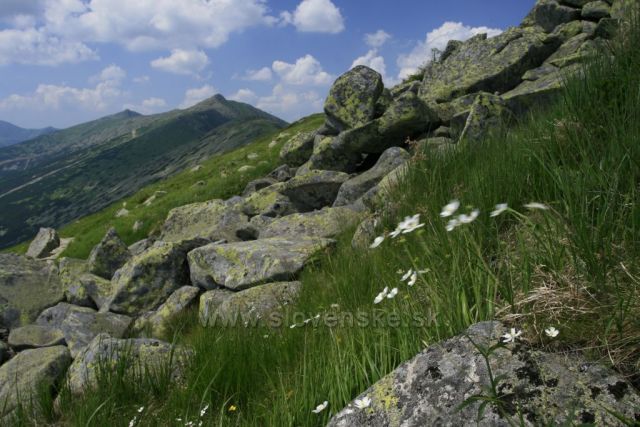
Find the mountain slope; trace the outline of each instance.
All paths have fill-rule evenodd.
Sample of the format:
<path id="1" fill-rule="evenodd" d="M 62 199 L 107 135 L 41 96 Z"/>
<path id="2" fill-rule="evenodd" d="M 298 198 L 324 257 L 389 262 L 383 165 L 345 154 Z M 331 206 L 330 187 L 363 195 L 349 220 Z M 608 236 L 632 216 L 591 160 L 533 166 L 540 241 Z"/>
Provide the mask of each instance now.
<path id="1" fill-rule="evenodd" d="M 0 150 L 0 248 L 11 245 L 31 237 L 40 226 L 59 226 L 98 210 L 154 181 L 169 176 L 214 154 L 247 144 L 255 138 L 282 127 L 285 123 L 277 118 L 245 104 L 229 101 L 218 95 L 186 110 L 176 110 L 156 115 L 144 116 L 129 110 Z"/>
<path id="2" fill-rule="evenodd" d="M 51 127 L 40 129 L 25 129 L 14 125 L 8 122 L 0 120 L 0 148 L 12 145 L 35 138 L 39 136 L 51 133 L 56 131 L 56 129 Z"/>

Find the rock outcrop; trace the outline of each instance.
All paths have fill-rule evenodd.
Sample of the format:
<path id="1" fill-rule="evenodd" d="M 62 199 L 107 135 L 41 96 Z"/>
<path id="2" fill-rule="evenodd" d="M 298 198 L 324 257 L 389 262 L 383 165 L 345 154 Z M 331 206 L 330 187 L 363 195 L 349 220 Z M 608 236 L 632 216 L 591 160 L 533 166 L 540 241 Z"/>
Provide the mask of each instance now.
<path id="1" fill-rule="evenodd" d="M 89 256 L 88 262 L 89 266 L 89 272 L 110 281 L 115 272 L 125 264 L 131 257 L 128 247 L 121 239 L 114 228 L 110 228 L 100 243 L 93 248 Z"/>
<path id="2" fill-rule="evenodd" d="M 178 315 L 186 310 L 191 304 L 195 302 L 200 292 L 199 288 L 192 286 L 184 286 L 173 293 L 157 310 L 146 313 L 137 318 L 133 326 L 133 332 L 141 336 L 157 338 L 161 338 L 166 335 L 170 322 Z"/>
<path id="3" fill-rule="evenodd" d="M 37 259 L 46 258 L 50 256 L 54 250 L 60 246 L 60 239 L 55 229 L 47 228 L 41 228 L 27 250 L 26 256 L 32 258 Z"/>

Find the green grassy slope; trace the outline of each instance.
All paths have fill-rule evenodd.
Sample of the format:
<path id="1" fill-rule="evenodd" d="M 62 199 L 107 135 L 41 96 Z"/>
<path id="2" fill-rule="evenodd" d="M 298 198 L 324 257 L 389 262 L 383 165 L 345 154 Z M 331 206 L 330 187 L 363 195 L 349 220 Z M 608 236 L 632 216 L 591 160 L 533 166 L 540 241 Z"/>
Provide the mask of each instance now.
<path id="1" fill-rule="evenodd" d="M 252 142 L 243 147 L 224 154 L 214 156 L 201 162 L 197 171 L 189 169 L 140 190 L 133 195 L 113 204 L 101 211 L 68 224 L 59 231 L 62 237 L 76 238 L 63 255 L 76 258 L 86 258 L 94 245 L 98 243 L 111 225 L 115 228 L 126 243 L 130 244 L 159 229 L 171 209 L 182 205 L 219 198 L 226 199 L 241 192 L 249 181 L 265 175 L 276 167 L 279 163 L 278 157 L 280 149 L 288 137 L 300 131 L 307 131 L 315 129 L 323 123 L 324 115 L 319 114 L 301 120 L 282 130 L 270 132 L 265 136 L 256 139 L 255 136 L 243 134 L 246 128 L 233 128 L 245 138 L 251 138 Z M 29 243 L 24 243 L 9 250 L 24 254 Z M 125 206 L 131 213 L 125 217 L 116 218 L 116 213 Z M 252 170 L 239 174 L 238 169 L 245 165 L 254 166 Z M 132 229 L 136 221 L 142 221 L 143 225 L 137 232 Z M 155 200 L 147 206 L 143 203 L 158 193 Z M 257 154 L 257 159 L 249 160 L 247 156 L 253 153 Z M 269 145 L 274 140 L 278 143 L 270 149 Z"/>
<path id="2" fill-rule="evenodd" d="M 582 350 L 593 360 L 612 365 L 633 380 L 640 365 L 640 222 L 639 190 L 640 174 L 640 73 L 640 26 L 636 23 L 623 44 L 616 45 L 612 61 L 602 54 L 581 76 L 569 82 L 561 100 L 549 110 L 536 113 L 517 127 L 487 139 L 484 143 L 445 155 L 423 152 L 414 156 L 409 173 L 392 196 L 380 233 L 391 231 L 404 216 L 419 213 L 425 225 L 421 230 L 385 242 L 373 251 L 355 251 L 348 245 L 352 233 L 344 233 L 337 250 L 302 275 L 304 286 L 300 302 L 288 314 L 281 330 L 250 328 L 203 329 L 195 324 L 195 312 L 175 321 L 175 340 L 195 347 L 196 355 L 183 385 L 170 384 L 164 376 L 122 377 L 116 370 L 100 378 L 100 388 L 81 399 L 70 399 L 64 391 L 60 404 L 61 417 L 53 413 L 51 402 L 43 401 L 34 418 L 23 415 L 24 424 L 55 422 L 72 426 L 97 425 L 127 425 L 135 415 L 137 426 L 184 426 L 188 420 L 208 426 L 321 426 L 351 399 L 425 346 L 459 333 L 471 323 L 496 317 L 524 330 L 523 339 L 548 351 Z M 439 214 L 443 206 L 455 197 L 462 202 L 461 213 L 478 207 L 482 213 L 477 220 L 448 232 Z M 400 281 L 399 271 L 426 269 L 412 288 Z M 400 288 L 397 297 L 374 306 L 374 298 L 385 286 Z M 336 323 L 328 315 L 343 318 L 359 315 L 379 322 Z M 320 313 L 325 320 L 291 329 L 287 326 Z M 510 208 L 494 219 L 488 214 L 497 203 L 508 203 Z M 557 326 L 561 334 L 552 341 L 541 331 L 548 326 Z M 310 410 L 327 399 L 329 409 L 316 416 Z M 524 205 L 533 202 L 544 203 L 549 209 L 528 209 Z"/>
<path id="3" fill-rule="evenodd" d="M 58 227 L 80 217 L 95 212 L 153 182 L 171 175 L 212 155 L 233 149 L 284 126 L 284 122 L 249 105 L 226 100 L 220 96 L 215 96 L 191 108 L 150 116 L 144 116 L 127 111 L 0 150 L 0 247 L 14 244 L 35 234 L 40 226 Z"/>

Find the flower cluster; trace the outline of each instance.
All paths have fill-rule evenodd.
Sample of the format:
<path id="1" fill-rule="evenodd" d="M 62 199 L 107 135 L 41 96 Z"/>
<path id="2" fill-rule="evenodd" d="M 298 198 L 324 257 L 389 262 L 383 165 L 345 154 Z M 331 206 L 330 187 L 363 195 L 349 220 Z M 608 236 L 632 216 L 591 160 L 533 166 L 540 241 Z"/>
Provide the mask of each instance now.
<path id="1" fill-rule="evenodd" d="M 398 288 L 394 288 L 390 290 L 389 289 L 388 287 L 385 287 L 376 297 L 374 300 L 374 304 L 378 304 L 384 300 L 385 298 L 388 299 L 393 299 L 398 293 Z"/>

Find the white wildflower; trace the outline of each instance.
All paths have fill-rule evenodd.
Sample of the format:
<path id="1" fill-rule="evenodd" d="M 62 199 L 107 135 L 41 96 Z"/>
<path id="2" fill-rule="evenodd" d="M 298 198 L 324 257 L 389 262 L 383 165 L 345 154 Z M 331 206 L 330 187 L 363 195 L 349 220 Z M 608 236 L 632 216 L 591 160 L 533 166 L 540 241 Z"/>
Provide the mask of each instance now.
<path id="1" fill-rule="evenodd" d="M 364 409 L 370 406 L 371 402 L 372 402 L 370 398 L 366 396 L 361 399 L 355 399 L 354 404 L 355 407 L 359 409 Z"/>
<path id="2" fill-rule="evenodd" d="M 326 409 L 328 405 L 328 401 L 324 401 L 323 403 L 319 405 L 313 410 L 312 411 L 313 413 L 318 414 Z"/>
<path id="3" fill-rule="evenodd" d="M 460 204 L 459 200 L 453 200 L 450 202 L 445 206 L 440 214 L 440 216 L 444 218 L 452 216 L 457 210 L 459 208 Z"/>
<path id="4" fill-rule="evenodd" d="M 517 329 L 511 327 L 510 332 L 506 333 L 502 336 L 503 340 L 503 342 L 508 343 L 515 342 L 515 340 L 521 336 L 522 332 L 521 330 L 515 330 Z"/>
<path id="5" fill-rule="evenodd" d="M 376 248 L 382 244 L 385 239 L 384 236 L 378 236 L 380 237 L 376 237 L 372 244 L 370 246 L 371 249 Z"/>
<path id="6" fill-rule="evenodd" d="M 460 225 L 460 223 L 457 218 L 452 218 L 454 219 L 449 220 L 446 226 L 446 230 L 449 232 L 453 231 L 454 229 Z"/>
<path id="7" fill-rule="evenodd" d="M 378 304 L 388 295 L 389 291 L 388 287 L 385 287 L 376 297 L 374 300 L 374 304 Z"/>
<path id="8" fill-rule="evenodd" d="M 140 406 L 142 407 L 138 408 L 137 412 L 140 413 L 142 413 L 144 409 L 144 406 Z"/>
<path id="9" fill-rule="evenodd" d="M 412 232 L 424 226 L 424 223 L 420 223 L 420 214 L 413 215 L 415 216 L 405 218 L 405 222 L 404 220 L 401 224 L 403 225 L 403 229 L 402 233 L 407 234 Z"/>
<path id="10" fill-rule="evenodd" d="M 207 411 L 209 407 L 209 405 L 206 405 L 200 412 L 200 417 L 203 417 Z"/>
<path id="11" fill-rule="evenodd" d="M 553 338 L 557 337 L 559 333 L 559 330 L 552 326 L 546 329 L 545 330 L 545 334 L 550 337 Z"/>
<path id="12" fill-rule="evenodd" d="M 411 276 L 410 280 L 408 281 L 407 285 L 411 287 L 414 286 L 417 281 L 418 275 L 416 274 L 418 273 L 414 271 Z"/>
<path id="13" fill-rule="evenodd" d="M 547 210 L 550 208 L 546 205 L 541 203 L 535 202 L 531 202 L 529 203 L 524 205 L 525 208 L 533 210 L 537 209 L 540 210 Z"/>
<path id="14" fill-rule="evenodd" d="M 469 215 L 463 214 L 459 215 L 458 220 L 461 224 L 468 224 L 476 220 L 478 217 L 480 213 L 479 209 L 474 209 Z"/>
<path id="15" fill-rule="evenodd" d="M 134 415 L 133 419 L 131 419 L 129 423 L 129 427 L 131 427 L 135 426 L 135 425 L 137 421 L 137 417 L 135 416 Z"/>
<path id="16" fill-rule="evenodd" d="M 398 288 L 394 288 L 387 294 L 386 298 L 389 299 L 393 299 L 398 293 Z"/>
<path id="17" fill-rule="evenodd" d="M 496 217 L 500 215 L 505 212 L 508 208 L 508 204 L 506 203 L 502 203 L 496 205 L 494 210 L 490 213 L 490 217 Z"/>
<path id="18" fill-rule="evenodd" d="M 401 281 L 405 281 L 410 277 L 412 276 L 414 270 L 410 269 L 402 276 Z"/>

